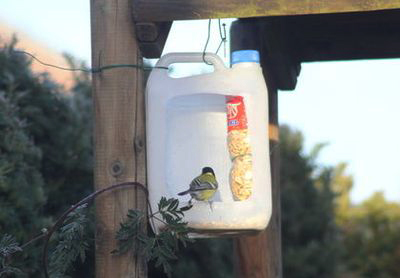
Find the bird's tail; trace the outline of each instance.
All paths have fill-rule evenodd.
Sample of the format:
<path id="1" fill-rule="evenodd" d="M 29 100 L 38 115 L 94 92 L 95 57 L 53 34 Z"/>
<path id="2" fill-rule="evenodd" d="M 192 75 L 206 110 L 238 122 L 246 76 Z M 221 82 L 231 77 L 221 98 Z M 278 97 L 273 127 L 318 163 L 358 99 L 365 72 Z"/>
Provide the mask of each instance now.
<path id="1" fill-rule="evenodd" d="M 190 189 L 179 193 L 177 194 L 180 196 L 185 195 L 189 193 L 190 191 Z"/>

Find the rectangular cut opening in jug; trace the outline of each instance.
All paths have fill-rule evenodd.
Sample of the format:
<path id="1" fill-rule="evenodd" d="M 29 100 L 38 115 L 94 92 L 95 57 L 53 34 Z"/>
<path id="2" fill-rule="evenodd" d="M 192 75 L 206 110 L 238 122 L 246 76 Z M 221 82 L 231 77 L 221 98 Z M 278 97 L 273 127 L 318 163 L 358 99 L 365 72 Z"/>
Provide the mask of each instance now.
<path id="1" fill-rule="evenodd" d="M 232 201 L 232 195 L 229 189 L 225 185 L 229 184 L 229 172 L 231 165 L 227 144 L 227 126 L 225 96 L 214 94 L 194 94 L 196 95 L 180 96 L 172 99 L 167 103 L 166 132 L 166 172 L 168 192 L 173 196 L 179 197 L 180 201 L 188 201 L 188 196 L 177 196 L 177 193 L 186 190 L 189 184 L 194 177 L 198 175 L 202 167 L 208 166 L 213 168 L 220 185 L 218 190 L 213 199 L 216 202 L 221 201 L 225 202 Z"/>
<path id="2" fill-rule="evenodd" d="M 166 141 L 166 182 L 169 195 L 178 197 L 180 201 L 188 201 L 188 196 L 178 196 L 177 193 L 185 190 L 193 178 L 199 174 L 199 170 L 206 166 L 213 168 L 220 186 L 211 201 L 216 202 L 223 202 L 242 201 L 248 199 L 253 191 L 253 161 L 250 135 L 245 107 L 245 99 L 240 96 L 227 96 L 215 94 L 196 94 L 192 95 L 175 97 L 168 101 L 167 106 L 166 128 L 167 132 Z"/>

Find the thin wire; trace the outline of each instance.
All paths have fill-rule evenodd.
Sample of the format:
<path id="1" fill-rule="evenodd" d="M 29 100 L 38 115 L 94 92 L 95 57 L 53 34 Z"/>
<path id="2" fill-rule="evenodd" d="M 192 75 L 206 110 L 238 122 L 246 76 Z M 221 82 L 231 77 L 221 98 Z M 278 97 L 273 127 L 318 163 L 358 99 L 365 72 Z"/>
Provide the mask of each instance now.
<path id="1" fill-rule="evenodd" d="M 219 51 L 221 46 L 222 46 L 222 45 L 224 41 L 222 40 L 221 40 L 219 45 L 215 53 L 218 54 Z"/>
<path id="2" fill-rule="evenodd" d="M 223 32 L 221 26 L 221 21 L 219 18 L 218 21 L 219 32 L 221 40 L 219 45 L 215 53 L 218 54 L 219 51 L 223 43 L 224 47 L 224 57 L 226 57 L 226 27 L 225 29 L 226 24 L 224 23 L 222 24 L 223 28 Z"/>
<path id="3" fill-rule="evenodd" d="M 207 62 L 205 59 L 206 50 L 209 42 L 211 30 L 211 19 L 209 19 L 208 26 L 208 33 L 206 42 L 204 48 L 202 56 L 204 63 L 208 65 L 212 65 L 212 64 Z"/>
<path id="4" fill-rule="evenodd" d="M 134 68 L 146 70 L 151 70 L 155 68 L 164 69 L 169 69 L 168 67 L 158 66 L 145 66 L 137 64 L 113 64 L 107 65 L 97 68 L 68 68 L 55 65 L 47 63 L 42 61 L 34 55 L 28 52 L 20 50 L 13 50 L 14 54 L 15 53 L 23 54 L 28 56 L 45 66 L 55 68 L 60 70 L 76 72 L 77 71 L 89 73 L 100 73 L 104 70 L 107 70 L 117 68 Z M 224 57 L 226 57 L 226 34 L 225 23 L 222 24 L 223 28 L 223 32 L 222 32 L 220 19 L 218 19 L 219 32 L 221 39 L 221 41 L 217 49 L 216 54 L 218 53 L 223 43 L 224 45 Z M 205 58 L 206 52 L 210 38 L 211 32 L 211 19 L 209 19 L 208 26 L 207 39 L 203 51 L 202 56 L 204 63 L 208 65 L 212 65 L 212 63 L 207 62 Z"/>
<path id="5" fill-rule="evenodd" d="M 89 72 L 87 73 L 93 72 L 89 69 L 79 68 L 67 68 L 59 66 L 46 63 L 38 59 L 37 57 L 30 53 L 25 51 L 16 50 L 12 51 L 15 53 L 19 53 L 24 54 L 31 57 L 31 58 L 35 60 L 41 64 L 45 66 L 56 68 L 61 70 L 72 71 L 76 71 Z"/>
<path id="6" fill-rule="evenodd" d="M 221 25 L 221 21 L 222 20 L 218 19 L 218 24 L 221 41 L 222 40 L 224 39 L 224 37 L 222 33 Z"/>
<path id="7" fill-rule="evenodd" d="M 107 65 L 97 68 L 68 68 L 59 66 L 52 64 L 47 63 L 42 61 L 34 55 L 28 52 L 20 50 L 14 50 L 12 52 L 26 55 L 37 61 L 39 63 L 45 66 L 55 68 L 60 70 L 76 72 L 77 71 L 89 73 L 100 73 L 104 70 L 107 70 L 117 68 L 134 68 L 146 70 L 151 70 L 155 68 L 164 69 L 169 69 L 168 67 L 158 66 L 145 66 L 137 64 L 111 64 Z M 218 19 L 219 33 L 220 33 L 221 41 L 217 49 L 216 54 L 218 53 L 223 43 L 224 45 L 224 57 L 226 57 L 226 51 L 225 47 L 226 39 L 226 34 L 225 23 L 223 23 L 223 34 L 222 32 L 220 19 Z M 209 19 L 208 25 L 208 29 L 207 38 L 202 55 L 204 63 L 208 65 L 212 65 L 212 63 L 207 62 L 205 58 L 207 47 L 210 39 L 211 31 L 211 19 Z"/>
<path id="8" fill-rule="evenodd" d="M 77 71 L 89 73 L 100 73 L 104 70 L 107 70 L 117 68 L 136 68 L 146 70 L 150 70 L 154 68 L 165 69 L 169 70 L 168 69 L 168 67 L 156 66 L 146 66 L 135 64 L 113 64 L 107 65 L 97 68 L 68 68 L 55 65 L 44 62 L 39 59 L 34 55 L 28 52 L 19 50 L 15 50 L 12 52 L 17 53 L 24 54 L 31 57 L 33 59 L 45 66 L 67 71 Z"/>
<path id="9" fill-rule="evenodd" d="M 226 32 L 226 23 L 221 24 L 223 25 L 223 36 L 224 40 L 223 38 L 224 46 L 224 57 L 226 57 L 226 43 L 227 39 Z"/>

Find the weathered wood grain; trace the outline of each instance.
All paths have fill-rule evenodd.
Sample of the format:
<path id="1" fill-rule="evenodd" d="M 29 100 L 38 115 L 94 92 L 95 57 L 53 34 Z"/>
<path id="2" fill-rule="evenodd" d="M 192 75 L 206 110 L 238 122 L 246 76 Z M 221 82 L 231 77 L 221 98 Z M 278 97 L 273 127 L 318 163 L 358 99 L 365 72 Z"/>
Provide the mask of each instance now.
<path id="1" fill-rule="evenodd" d="M 97 190 L 118 182 L 137 181 L 146 184 L 145 152 L 144 105 L 142 71 L 135 68 L 114 68 L 93 74 L 93 93 L 95 122 L 94 135 L 95 157 L 95 186 Z M 123 189 L 100 196 L 96 201 L 96 278 L 125 277 L 147 277 L 147 270 L 145 262 L 141 257 L 134 257 L 131 253 L 123 256 L 112 255 L 111 251 L 116 248 L 115 234 L 119 227 L 119 223 L 125 218 L 128 209 L 135 208 L 146 209 L 144 193 L 138 189 Z M 142 62 L 136 39 L 129 0 L 91 0 L 92 51 L 92 62 L 93 68 L 97 68 L 112 64 L 137 64 Z"/>
<path id="2" fill-rule="evenodd" d="M 131 0 L 133 4 L 132 12 L 136 21 L 167 21 L 191 19 L 220 18 L 238 18 L 268 16 L 311 14 L 356 12 L 392 9 L 400 8 L 400 0 L 300 0 Z"/>

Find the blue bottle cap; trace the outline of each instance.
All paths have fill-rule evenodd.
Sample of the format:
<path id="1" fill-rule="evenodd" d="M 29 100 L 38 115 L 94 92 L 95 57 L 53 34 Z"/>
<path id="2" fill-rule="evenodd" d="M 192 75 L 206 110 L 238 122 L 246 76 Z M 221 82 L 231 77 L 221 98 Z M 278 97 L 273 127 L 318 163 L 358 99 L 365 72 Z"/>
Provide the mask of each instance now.
<path id="1" fill-rule="evenodd" d="M 238 50 L 240 51 L 236 51 L 232 52 L 231 61 L 231 65 L 243 62 L 252 62 L 259 63 L 260 61 L 259 52 L 256 50 Z"/>

